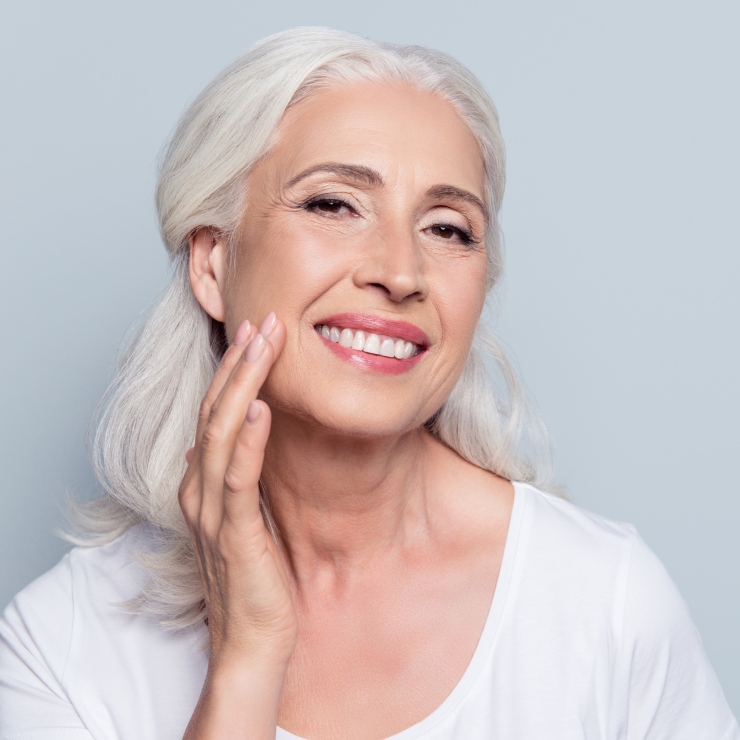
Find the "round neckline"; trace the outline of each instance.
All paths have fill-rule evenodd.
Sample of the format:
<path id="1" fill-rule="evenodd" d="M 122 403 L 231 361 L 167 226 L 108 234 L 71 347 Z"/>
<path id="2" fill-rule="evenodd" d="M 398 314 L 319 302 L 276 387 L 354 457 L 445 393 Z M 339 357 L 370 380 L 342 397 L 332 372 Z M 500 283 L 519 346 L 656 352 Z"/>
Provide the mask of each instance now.
<path id="1" fill-rule="evenodd" d="M 457 708 L 477 679 L 492 650 L 500 623 L 512 578 L 523 517 L 526 484 L 511 480 L 514 490 L 514 497 L 501 564 L 488 615 L 472 658 L 461 678 L 448 696 L 432 713 L 413 725 L 383 740 L 413 740 L 422 736 L 444 720 Z M 278 726 L 276 740 L 307 740 Z"/>

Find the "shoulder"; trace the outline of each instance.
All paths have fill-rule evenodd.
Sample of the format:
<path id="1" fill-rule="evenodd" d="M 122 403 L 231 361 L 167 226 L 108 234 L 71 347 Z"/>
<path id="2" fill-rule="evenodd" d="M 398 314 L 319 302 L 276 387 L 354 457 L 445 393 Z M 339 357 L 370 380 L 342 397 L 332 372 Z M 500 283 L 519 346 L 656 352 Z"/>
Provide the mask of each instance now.
<path id="1" fill-rule="evenodd" d="M 609 519 L 584 509 L 570 502 L 526 484 L 517 483 L 521 523 L 522 554 L 529 579 L 541 576 L 554 584 L 562 596 L 570 592 L 587 593 L 593 605 L 595 596 L 600 594 L 611 609 L 632 626 L 648 633 L 664 629 L 666 620 L 680 619 L 688 611 L 675 585 L 662 563 L 639 535 L 633 525 Z"/>
<path id="2" fill-rule="evenodd" d="M 570 502 L 525 483 L 515 483 L 521 512 L 521 525 L 522 535 L 526 540 L 528 555 L 535 560 L 547 561 L 554 567 L 568 567 L 596 574 L 623 569 L 629 565 L 633 549 L 638 538 L 634 527 L 630 524 L 612 520 L 586 510 Z"/>
<path id="3" fill-rule="evenodd" d="M 134 542 L 142 537 L 142 533 L 137 527 L 111 542 L 100 546 L 75 548 L 65 555 L 58 564 L 31 583 L 16 595 L 6 609 L 0 622 L 0 631 L 5 640 L 22 643 L 26 649 L 38 654 L 61 681 L 74 633 L 78 631 L 82 623 L 94 616 L 99 619 L 105 612 L 109 612 L 120 604 L 136 597 L 143 582 L 144 574 L 133 558 Z"/>
<path id="4" fill-rule="evenodd" d="M 715 738 L 738 738 L 737 727 L 704 650 L 687 606 L 663 564 L 641 538 L 632 525 L 607 519 L 525 484 L 518 484 L 520 520 L 519 586 L 516 599 L 519 618 L 530 613 L 537 629 L 526 634 L 529 644 L 544 635 L 541 656 L 549 652 L 558 655 L 558 663 L 574 663 L 580 654 L 584 662 L 582 670 L 590 676 L 609 676 L 611 701 L 618 715 L 623 715 L 628 737 Z M 591 663 L 607 666 L 601 672 L 592 668 Z M 545 613 L 549 616 L 545 623 L 538 617 Z"/>
<path id="5" fill-rule="evenodd" d="M 676 597 L 675 587 L 658 559 L 642 541 L 631 524 L 611 520 L 526 484 L 516 483 L 517 496 L 512 521 L 518 589 L 517 602 L 523 610 L 548 610 L 554 622 L 579 628 L 575 631 L 582 637 L 588 628 L 619 642 L 622 638 L 627 608 L 642 609 L 646 618 L 652 592 L 670 595 L 666 608 L 671 609 Z M 645 623 L 640 629 L 650 629 Z"/>
<path id="6" fill-rule="evenodd" d="M 40 602 L 51 600 L 60 604 L 73 598 L 76 589 L 93 590 L 103 599 L 127 600 L 135 597 L 143 582 L 143 569 L 136 563 L 135 554 L 148 536 L 145 529 L 137 525 L 109 543 L 97 546 L 75 547 L 63 557 L 59 563 L 18 593 L 11 603 L 25 609 L 31 609 Z"/>
<path id="7" fill-rule="evenodd" d="M 643 630 L 655 629 L 658 621 L 663 629 L 666 618 L 679 618 L 688 610 L 664 565 L 643 540 L 631 524 L 612 520 L 586 510 L 568 501 L 525 484 L 516 484 L 523 498 L 522 528 L 527 538 L 527 552 L 530 562 L 547 563 L 549 568 L 565 569 L 577 575 L 578 582 L 583 585 L 590 577 L 608 579 L 613 587 L 619 590 L 620 604 L 634 624 L 640 623 Z"/>
<path id="8" fill-rule="evenodd" d="M 18 594 L 0 619 L 0 731 L 0 736 L 44 728 L 39 737 L 58 737 L 57 728 L 75 728 L 74 737 L 180 737 L 200 691 L 208 662 L 202 651 L 207 631 L 203 625 L 174 633 L 142 613 L 136 600 L 147 583 L 147 573 L 139 563 L 139 553 L 145 556 L 157 542 L 137 527 L 105 546 L 74 548 L 62 561 Z"/>

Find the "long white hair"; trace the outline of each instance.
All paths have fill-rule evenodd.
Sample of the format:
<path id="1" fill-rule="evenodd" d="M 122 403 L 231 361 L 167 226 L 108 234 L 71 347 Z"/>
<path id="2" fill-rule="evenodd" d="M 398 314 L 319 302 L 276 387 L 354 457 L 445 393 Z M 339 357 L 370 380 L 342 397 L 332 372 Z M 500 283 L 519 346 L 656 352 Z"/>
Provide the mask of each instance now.
<path id="1" fill-rule="evenodd" d="M 190 537 L 178 506 L 177 491 L 185 469 L 184 453 L 193 443 L 198 410 L 226 344 L 223 326 L 211 319 L 195 300 L 189 281 L 188 236 L 203 225 L 215 228 L 230 240 L 238 229 L 243 210 L 246 180 L 254 164 L 266 151 L 286 108 L 323 86 L 369 80 L 409 83 L 444 97 L 454 106 L 477 140 L 484 164 L 491 221 L 486 238 L 489 292 L 502 273 L 501 243 L 498 215 L 504 191 L 504 151 L 495 108 L 476 77 L 447 54 L 425 48 L 382 43 L 328 28 L 297 28 L 263 39 L 217 77 L 196 99 L 183 116 L 161 160 L 156 200 L 161 236 L 172 262 L 171 283 L 121 356 L 116 377 L 102 399 L 91 430 L 90 455 L 103 492 L 92 502 L 74 507 L 78 532 L 72 541 L 87 545 L 108 542 L 139 522 L 149 529 L 148 546 L 136 555 L 150 577 L 135 607 L 171 629 L 189 626 L 203 618 L 203 593 Z M 465 368 L 447 401 L 426 424 L 429 431 L 472 463 L 509 479 L 546 484 L 550 475 L 550 451 L 546 430 L 526 399 L 499 344 L 481 320 Z"/>

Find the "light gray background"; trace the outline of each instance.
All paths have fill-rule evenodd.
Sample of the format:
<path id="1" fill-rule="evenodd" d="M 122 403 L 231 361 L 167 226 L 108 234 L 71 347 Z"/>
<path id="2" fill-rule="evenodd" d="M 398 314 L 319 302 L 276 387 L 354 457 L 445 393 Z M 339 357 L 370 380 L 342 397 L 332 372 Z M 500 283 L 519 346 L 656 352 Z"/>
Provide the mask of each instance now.
<path id="1" fill-rule="evenodd" d="M 740 357 L 740 207 L 739 4 L 728 0 L 613 2 L 546 1 L 370 2 L 129 1 L 125 3 L 29 1 L 3 4 L 0 95 L 0 176 L 2 223 L 0 310 L 3 322 L 1 380 L 0 602 L 55 563 L 66 547 L 52 535 L 65 491 L 86 495 L 95 488 L 84 450 L 85 427 L 111 374 L 117 345 L 126 328 L 166 283 L 166 261 L 156 233 L 152 197 L 157 153 L 189 100 L 228 62 L 266 34 L 299 24 L 329 25 L 392 41 L 436 46 L 458 57 L 482 79 L 498 106 L 508 153 L 509 182 L 502 215 L 508 258 L 499 329 L 554 436 L 559 476 L 573 501 L 596 512 L 633 523 L 665 563 L 684 595 L 735 713 L 740 713 L 740 487 L 737 477 Z"/>

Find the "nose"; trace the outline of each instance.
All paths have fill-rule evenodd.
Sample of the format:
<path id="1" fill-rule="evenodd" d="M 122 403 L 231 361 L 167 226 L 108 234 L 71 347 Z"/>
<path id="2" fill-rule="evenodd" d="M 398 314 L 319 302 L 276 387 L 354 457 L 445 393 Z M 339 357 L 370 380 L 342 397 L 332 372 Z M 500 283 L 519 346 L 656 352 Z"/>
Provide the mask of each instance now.
<path id="1" fill-rule="evenodd" d="M 381 291 L 387 299 L 399 303 L 409 300 L 423 300 L 428 294 L 428 287 L 423 268 L 424 256 L 415 236 L 413 228 L 399 224 L 387 225 L 368 236 L 365 256 L 354 272 L 353 278 L 355 285 L 361 288 Z"/>

